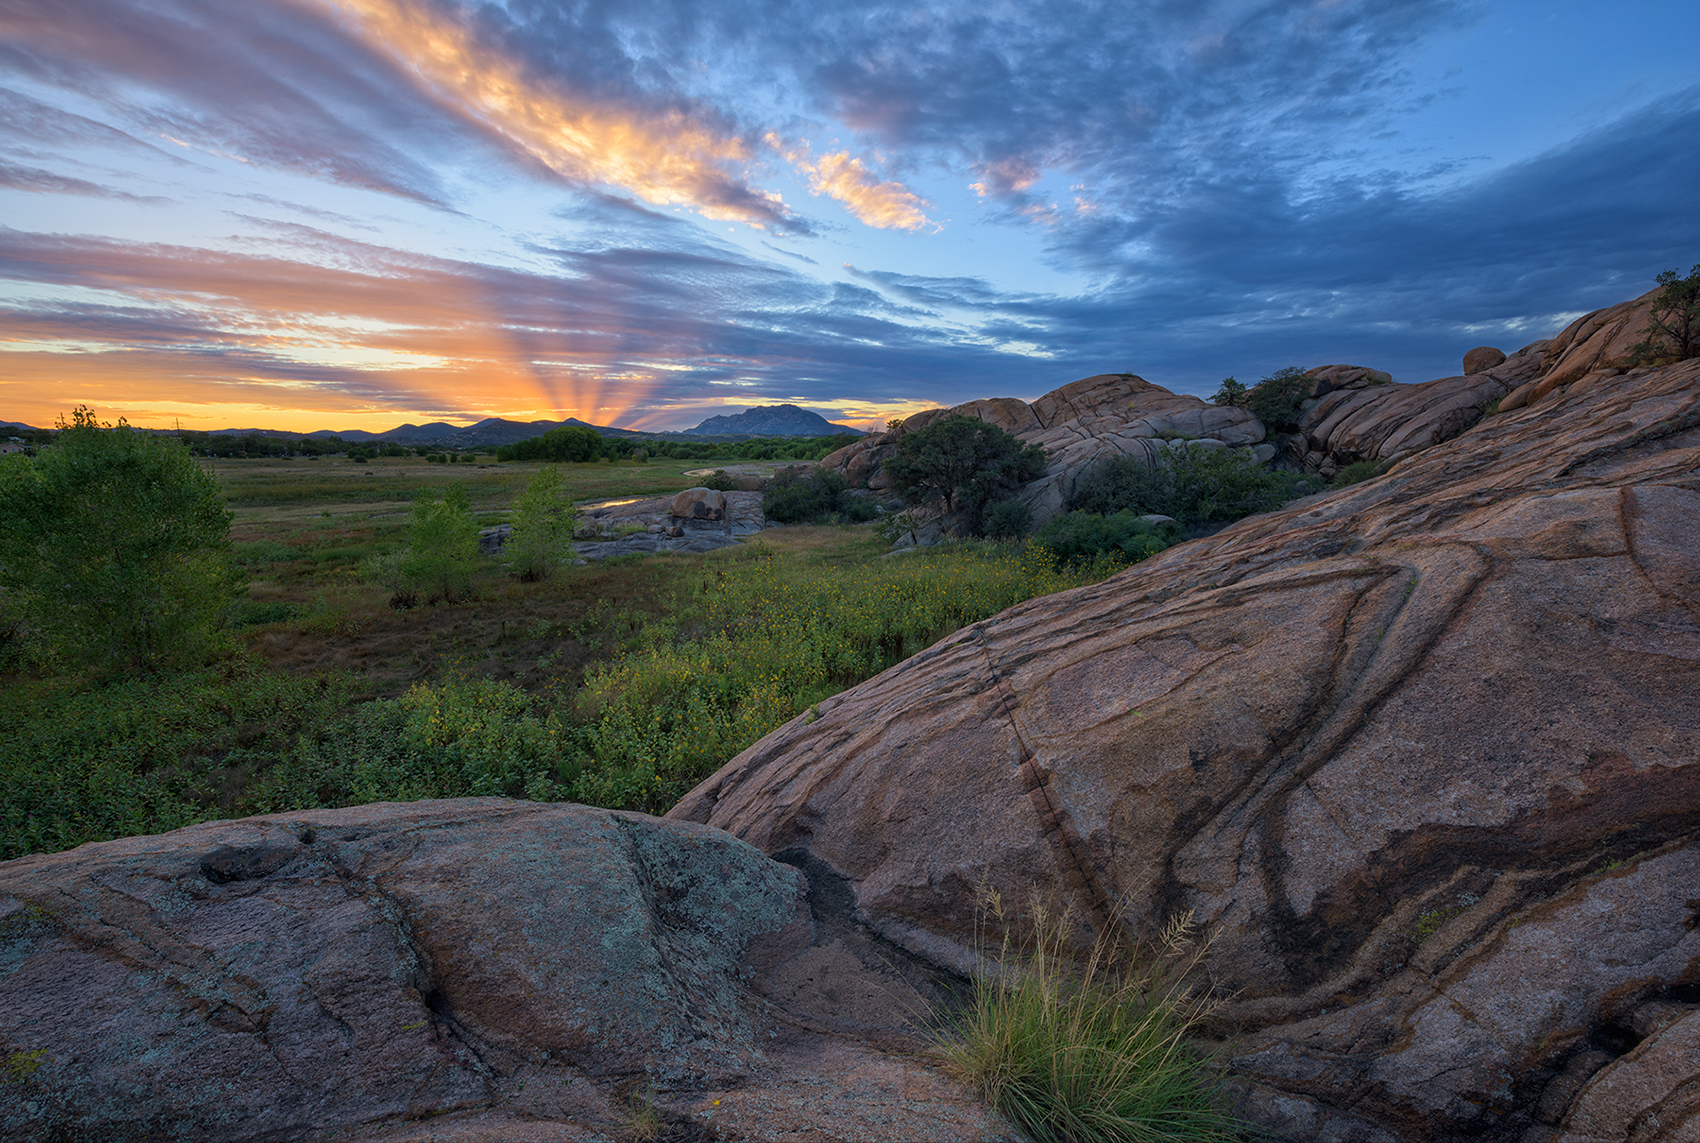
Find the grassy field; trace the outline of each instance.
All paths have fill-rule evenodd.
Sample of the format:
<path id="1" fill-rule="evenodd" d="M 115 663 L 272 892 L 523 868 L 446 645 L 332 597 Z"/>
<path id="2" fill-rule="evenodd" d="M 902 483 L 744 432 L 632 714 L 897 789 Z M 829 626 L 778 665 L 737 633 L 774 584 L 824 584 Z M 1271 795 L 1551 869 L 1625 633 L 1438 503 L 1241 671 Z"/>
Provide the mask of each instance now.
<path id="1" fill-rule="evenodd" d="M 232 615 L 233 653 L 200 671 L 120 681 L 19 672 L 0 679 L 0 859 L 220 817 L 387 799 L 500 794 L 661 811 L 741 749 L 832 693 L 866 679 L 957 629 L 1026 598 L 1102 578 L 1113 566 L 1059 569 L 1040 550 L 960 543 L 890 561 L 873 526 L 773 528 L 750 542 L 704 555 L 657 555 L 568 567 L 547 581 L 521 584 L 492 559 L 481 563 L 468 599 L 400 610 L 360 572 L 365 558 L 405 543 L 409 504 L 419 488 L 463 482 L 481 524 L 501 521 L 535 465 L 433 464 L 411 457 L 356 463 L 342 458 L 218 460 L 213 467 L 234 513 L 234 550 L 250 577 L 249 594 Z M 693 486 L 703 462 L 562 464 L 568 495 L 580 503 L 658 495 Z"/>

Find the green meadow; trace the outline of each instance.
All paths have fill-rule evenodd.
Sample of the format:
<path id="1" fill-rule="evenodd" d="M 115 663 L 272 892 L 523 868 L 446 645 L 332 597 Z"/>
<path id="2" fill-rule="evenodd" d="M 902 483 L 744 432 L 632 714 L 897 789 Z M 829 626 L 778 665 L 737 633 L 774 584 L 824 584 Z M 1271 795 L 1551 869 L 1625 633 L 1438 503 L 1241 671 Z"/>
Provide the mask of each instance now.
<path id="1" fill-rule="evenodd" d="M 1059 567 L 1042 548 L 966 541 L 892 559 L 873 525 L 772 528 L 749 542 L 705 555 L 659 555 L 566 567 L 542 582 L 520 583 L 495 558 L 480 561 L 465 599 L 396 610 L 386 589 L 362 577 L 368 558 L 406 544 L 410 507 L 419 488 L 463 484 L 480 525 L 500 523 L 538 465 L 326 457 L 207 460 L 234 516 L 231 541 L 249 590 L 225 615 L 226 652 L 204 667 L 126 677 L 47 669 L 10 649 L 0 688 L 0 859 L 245 814 L 418 798 L 495 794 L 661 812 L 744 748 L 825 698 L 880 672 L 954 631 L 1025 599 L 1103 578 L 1113 562 Z M 570 498 L 579 504 L 662 495 L 701 483 L 685 473 L 717 462 L 671 459 L 559 465 Z"/>

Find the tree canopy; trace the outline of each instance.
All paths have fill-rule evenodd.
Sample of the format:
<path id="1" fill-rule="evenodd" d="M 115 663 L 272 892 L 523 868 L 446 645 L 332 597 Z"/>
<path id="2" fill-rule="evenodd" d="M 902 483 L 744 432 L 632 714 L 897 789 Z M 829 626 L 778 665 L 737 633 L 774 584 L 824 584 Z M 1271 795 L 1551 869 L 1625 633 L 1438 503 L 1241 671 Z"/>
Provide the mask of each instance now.
<path id="1" fill-rule="evenodd" d="M 51 654 L 68 663 L 136 669 L 173 665 L 205 653 L 215 644 L 221 613 L 244 589 L 229 546 L 230 514 L 215 480 L 178 441 L 132 430 L 122 419 L 116 427 L 99 423 L 88 408 L 78 406 L 69 425 L 61 421 L 55 442 L 33 457 L 11 457 L 0 468 L 0 592 L 14 621 Z"/>
<path id="2" fill-rule="evenodd" d="M 986 505 L 1008 495 L 1043 474 L 1048 458 L 1042 446 L 1025 444 L 1001 428 L 969 416 L 957 415 L 940 418 L 920 429 L 900 436 L 892 453 L 884 460 L 884 471 L 905 494 L 943 501 L 946 513 L 968 513 L 975 528 Z"/>

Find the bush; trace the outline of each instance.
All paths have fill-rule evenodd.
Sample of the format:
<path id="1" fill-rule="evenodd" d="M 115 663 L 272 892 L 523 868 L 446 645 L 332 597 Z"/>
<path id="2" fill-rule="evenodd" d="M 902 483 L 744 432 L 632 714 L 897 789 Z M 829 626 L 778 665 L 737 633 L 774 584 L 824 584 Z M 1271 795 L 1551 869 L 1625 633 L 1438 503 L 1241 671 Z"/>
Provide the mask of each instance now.
<path id="1" fill-rule="evenodd" d="M 1679 278 L 1675 270 L 1664 271 L 1655 280 L 1666 288 L 1655 298 L 1650 310 L 1647 336 L 1631 348 L 1630 365 L 1663 365 L 1700 355 L 1700 265 L 1695 265 L 1687 278 Z"/>
<path id="2" fill-rule="evenodd" d="M 1384 461 L 1365 460 L 1356 462 L 1341 468 L 1331 483 L 1330 488 L 1339 489 L 1374 478 L 1384 473 L 1390 466 Z"/>
<path id="3" fill-rule="evenodd" d="M 1126 510 L 1138 515 L 1157 514 L 1173 517 L 1185 528 L 1232 520 L 1278 507 L 1297 493 L 1294 477 L 1268 470 L 1257 463 L 1247 448 L 1216 448 L 1197 443 L 1186 443 L 1165 448 L 1156 467 L 1148 466 L 1141 457 L 1122 457 L 1101 461 L 1081 477 L 1069 508 L 1107 516 Z"/>
<path id="4" fill-rule="evenodd" d="M 430 489 L 422 489 L 415 499 L 409 525 L 408 548 L 397 569 L 403 581 L 426 598 L 449 601 L 470 594 L 470 576 L 478 555 L 478 530 L 471 511 L 469 494 L 462 484 L 451 484 L 439 495 Z"/>
<path id="5" fill-rule="evenodd" d="M 216 482 L 178 441 L 135 431 L 121 420 L 116 428 L 98 423 L 87 407 L 78 407 L 69 426 L 61 422 L 56 442 L 33 457 L 12 457 L 0 466 L 0 589 L 12 622 L 31 631 L 47 652 L 74 664 L 110 668 L 155 669 L 198 660 L 217 648 L 220 616 L 245 588 L 229 547 L 230 514 Z"/>
<path id="6" fill-rule="evenodd" d="M 738 488 L 738 481 L 728 475 L 724 469 L 717 469 L 708 477 L 703 479 L 701 486 L 721 492 L 733 491 Z"/>
<path id="7" fill-rule="evenodd" d="M 970 518 L 970 530 L 978 531 L 985 526 L 982 514 L 986 504 L 1005 497 L 1042 474 L 1047 462 L 1046 450 L 1036 445 L 1024 445 L 1018 438 L 995 426 L 966 415 L 943 417 L 914 432 L 901 436 L 882 467 L 900 491 L 912 496 L 943 501 L 946 513 L 965 512 Z"/>
<path id="8" fill-rule="evenodd" d="M 1277 431 L 1292 431 L 1298 428 L 1301 405 L 1308 399 L 1315 382 L 1298 367 L 1291 366 L 1279 370 L 1264 379 L 1246 394 L 1244 407 L 1253 413 L 1267 428 Z"/>
<path id="9" fill-rule="evenodd" d="M 1213 1005 L 1187 983 L 1206 951 L 1190 915 L 1175 920 L 1151 948 L 1120 948 L 1106 930 L 1081 965 L 1066 946 L 1067 925 L 1052 920 L 1041 904 L 1030 910 L 1034 935 L 1024 947 L 1005 937 L 996 963 L 980 967 L 972 1000 L 955 1022 L 955 1036 L 939 1046 L 948 1070 L 1039 1143 L 1143 1143 L 1147 1141 L 1222 1141 L 1239 1136 L 1235 1122 L 1220 1108 L 1208 1061 L 1187 1040 L 1187 1032 L 1209 1015 Z M 992 897 L 997 922 L 1009 924 Z"/>
<path id="10" fill-rule="evenodd" d="M 1080 511 L 1066 513 L 1048 522 L 1035 535 L 1035 540 L 1063 564 L 1082 565 L 1104 557 L 1116 564 L 1134 563 L 1162 551 L 1181 538 L 1178 525 L 1151 523 L 1129 509 L 1108 516 Z"/>
<path id="11" fill-rule="evenodd" d="M 850 495 L 845 480 L 837 471 L 816 468 L 800 475 L 794 468 L 781 471 L 769 482 L 763 497 L 763 511 L 766 516 L 782 523 L 793 524 L 817 522 L 839 514 L 861 519 L 873 519 L 878 509 L 868 503 L 865 510 L 860 506 L 866 502 Z"/>
<path id="12" fill-rule="evenodd" d="M 1020 500 L 1008 499 L 991 504 L 985 511 L 985 533 L 989 538 L 1001 540 L 1013 539 L 1026 534 L 1031 527 L 1032 515 L 1030 506 Z"/>
<path id="13" fill-rule="evenodd" d="M 553 466 L 538 469 L 514 505 L 510 533 L 504 548 L 512 574 L 523 581 L 534 582 L 548 578 L 560 566 L 571 559 L 571 545 L 578 514 L 574 506 L 560 501 L 561 478 L 559 469 Z"/>

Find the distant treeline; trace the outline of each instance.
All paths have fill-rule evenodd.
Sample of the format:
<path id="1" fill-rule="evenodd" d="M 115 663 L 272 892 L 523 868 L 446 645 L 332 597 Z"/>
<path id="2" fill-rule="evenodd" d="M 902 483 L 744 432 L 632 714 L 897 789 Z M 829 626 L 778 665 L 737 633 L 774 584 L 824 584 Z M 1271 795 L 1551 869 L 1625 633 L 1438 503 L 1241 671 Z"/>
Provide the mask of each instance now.
<path id="1" fill-rule="evenodd" d="M 830 437 L 766 437 L 726 443 L 672 439 L 658 440 L 607 438 L 582 426 L 565 426 L 496 450 L 498 460 L 545 460 L 559 462 L 579 462 L 627 459 L 640 450 L 649 458 L 743 461 L 766 460 L 817 460 L 860 439 L 856 434 L 841 434 Z"/>

